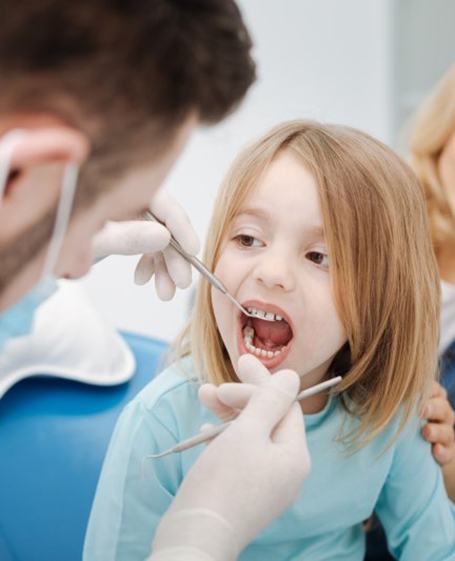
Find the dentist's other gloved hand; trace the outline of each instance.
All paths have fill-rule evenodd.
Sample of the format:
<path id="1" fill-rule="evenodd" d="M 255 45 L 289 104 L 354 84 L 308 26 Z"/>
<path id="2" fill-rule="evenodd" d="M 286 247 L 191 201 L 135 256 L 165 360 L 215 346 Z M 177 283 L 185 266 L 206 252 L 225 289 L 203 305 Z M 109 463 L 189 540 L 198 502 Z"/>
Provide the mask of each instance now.
<path id="1" fill-rule="evenodd" d="M 93 245 L 93 255 L 95 260 L 99 260 L 109 255 L 134 255 L 143 254 L 137 265 L 135 273 L 135 282 L 141 285 L 147 283 L 154 275 L 156 291 L 160 299 L 169 300 L 174 296 L 176 287 L 187 288 L 191 283 L 191 265 L 173 249 L 169 245 L 171 234 L 188 253 L 195 255 L 200 249 L 199 240 L 184 210 L 171 196 L 161 189 L 153 198 L 150 204 L 150 210 L 164 225 L 157 222 L 145 220 L 137 220 L 118 222 L 109 222 L 96 236 Z"/>
<path id="2" fill-rule="evenodd" d="M 246 546 L 275 518 L 291 505 L 295 499 L 310 468 L 310 459 L 307 447 L 302 413 L 299 405 L 293 402 L 299 389 L 299 378 L 295 372 L 288 370 L 280 371 L 271 376 L 259 360 L 251 355 L 244 355 L 239 361 L 240 377 L 250 379 L 266 379 L 252 396 L 245 408 L 229 427 L 209 444 L 186 476 L 176 496 L 156 532 L 151 561 L 169 560 L 174 558 L 223 561 L 233 561 Z"/>
<path id="3" fill-rule="evenodd" d="M 200 387 L 199 392 L 199 398 L 202 403 L 223 421 L 228 421 L 237 416 L 246 405 L 254 394 L 263 385 L 268 383 L 272 375 L 262 363 L 253 355 L 243 355 L 239 364 L 243 366 L 238 369 L 237 375 L 242 383 L 225 383 L 218 386 L 211 384 L 205 384 Z"/>

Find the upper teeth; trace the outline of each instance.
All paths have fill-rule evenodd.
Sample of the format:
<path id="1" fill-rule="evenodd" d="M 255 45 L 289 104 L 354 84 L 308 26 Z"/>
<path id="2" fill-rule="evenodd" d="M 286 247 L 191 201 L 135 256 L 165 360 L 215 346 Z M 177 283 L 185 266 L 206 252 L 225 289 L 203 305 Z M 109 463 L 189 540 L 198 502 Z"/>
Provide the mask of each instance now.
<path id="1" fill-rule="evenodd" d="M 265 320 L 268 321 L 280 321 L 283 319 L 280 315 L 254 308 L 247 308 L 247 310 L 250 314 Z"/>

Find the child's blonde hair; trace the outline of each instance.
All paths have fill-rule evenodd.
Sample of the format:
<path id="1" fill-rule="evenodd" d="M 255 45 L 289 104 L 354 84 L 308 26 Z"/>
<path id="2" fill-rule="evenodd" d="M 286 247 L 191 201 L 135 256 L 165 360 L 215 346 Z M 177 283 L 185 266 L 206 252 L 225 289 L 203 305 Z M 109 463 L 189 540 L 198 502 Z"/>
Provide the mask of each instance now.
<path id="1" fill-rule="evenodd" d="M 438 248 L 448 243 L 455 244 L 455 209 L 451 205 L 447 191 L 442 182 L 438 167 L 440 156 L 451 135 L 455 132 L 455 65 L 450 68 L 433 92 L 422 106 L 415 119 L 410 140 L 412 163 L 414 169 L 423 186 L 427 203 L 431 232 L 436 253 L 438 253 Z"/>
<path id="2" fill-rule="evenodd" d="M 421 396 L 426 393 L 436 375 L 439 304 L 439 281 L 427 224 L 425 204 L 421 189 L 412 171 L 392 150 L 366 134 L 347 127 L 321 124 L 308 121 L 292 121 L 278 126 L 241 153 L 234 162 L 218 194 L 208 235 L 204 259 L 209 269 L 214 270 L 231 222 L 267 167 L 281 150 L 291 150 L 316 179 L 331 265 L 330 274 L 338 312 L 349 340 L 332 362 L 332 371 L 344 374 L 341 391 L 344 404 L 360 418 L 360 425 L 354 436 L 369 441 L 381 431 L 403 403 L 405 421 Z M 196 365 L 206 379 L 216 384 L 238 380 L 218 331 L 212 307 L 210 286 L 203 279 L 199 284 L 192 317 L 176 345 L 177 357 L 192 354 Z"/>

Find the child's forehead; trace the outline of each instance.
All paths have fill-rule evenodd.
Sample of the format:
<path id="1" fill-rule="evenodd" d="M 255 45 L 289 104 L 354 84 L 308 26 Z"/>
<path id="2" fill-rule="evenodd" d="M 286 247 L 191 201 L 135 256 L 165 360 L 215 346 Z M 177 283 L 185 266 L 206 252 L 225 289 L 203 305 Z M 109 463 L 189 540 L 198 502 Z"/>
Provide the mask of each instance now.
<path id="1" fill-rule="evenodd" d="M 254 184 L 249 185 L 238 202 L 234 212 L 234 218 L 241 216 L 265 220 L 272 220 L 280 216 L 284 219 L 315 223 L 322 223 L 322 216 L 319 197 L 319 189 L 314 177 L 301 163 L 298 159 L 287 154 L 283 154 L 280 158 L 270 164 L 268 169 L 264 171 Z"/>
<path id="2" fill-rule="evenodd" d="M 252 201 L 263 199 L 272 203 L 286 200 L 290 200 L 296 203 L 304 202 L 312 198 L 316 203 L 319 197 L 318 193 L 319 189 L 316 179 L 311 171 L 306 167 L 301 159 L 291 151 L 287 150 L 280 153 L 256 176 L 254 181 L 246 187 L 243 198 L 242 205 L 250 205 Z"/>

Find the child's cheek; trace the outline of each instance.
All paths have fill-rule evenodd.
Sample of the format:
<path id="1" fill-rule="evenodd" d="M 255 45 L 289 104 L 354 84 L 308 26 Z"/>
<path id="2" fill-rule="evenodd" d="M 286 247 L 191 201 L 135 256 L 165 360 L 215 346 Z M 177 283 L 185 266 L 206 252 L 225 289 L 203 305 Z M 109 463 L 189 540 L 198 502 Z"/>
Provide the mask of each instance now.
<path id="1" fill-rule="evenodd" d="M 215 275 L 217 276 L 230 292 L 235 292 L 238 287 L 238 272 L 240 263 L 238 257 L 236 257 L 233 251 L 228 248 L 226 248 L 221 254 L 214 271 Z"/>
<path id="2" fill-rule="evenodd" d="M 216 325 L 224 344 L 229 351 L 230 346 L 231 348 L 233 325 L 232 312 L 228 299 L 218 290 L 212 287 L 212 302 Z"/>

